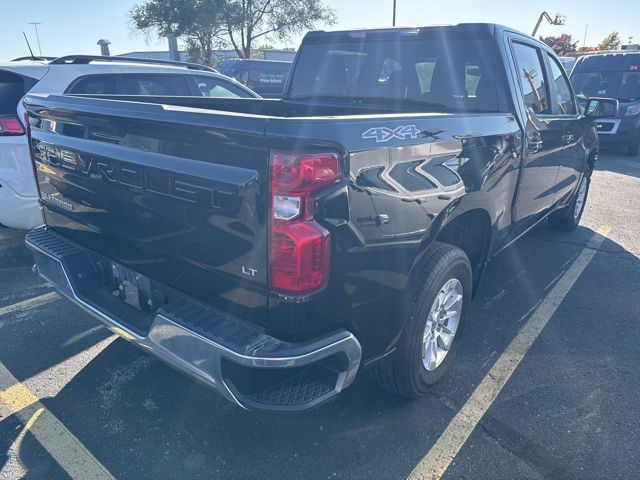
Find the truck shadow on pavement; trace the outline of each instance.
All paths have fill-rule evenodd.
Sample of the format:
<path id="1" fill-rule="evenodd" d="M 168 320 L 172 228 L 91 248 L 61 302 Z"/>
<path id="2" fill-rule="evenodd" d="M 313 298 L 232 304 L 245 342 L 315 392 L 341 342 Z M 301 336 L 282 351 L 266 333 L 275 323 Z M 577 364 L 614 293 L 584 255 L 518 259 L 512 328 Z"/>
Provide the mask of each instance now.
<path id="1" fill-rule="evenodd" d="M 69 382 L 56 397 L 44 399 L 43 403 L 115 477 L 124 479 L 247 478 L 405 478 L 416 466 L 528 318 L 583 249 L 595 232 L 582 226 L 572 235 L 557 233 L 543 225 L 493 260 L 474 301 L 472 321 L 467 326 L 453 371 L 426 397 L 414 403 L 398 398 L 378 387 L 367 375 L 361 375 L 355 383 L 332 402 L 313 411 L 295 416 L 246 412 L 223 400 L 218 394 L 179 373 L 120 339 L 114 341 Z M 576 383 L 576 391 L 562 393 L 559 389 L 568 382 L 562 375 L 576 375 L 575 365 L 589 356 L 581 348 L 581 339 L 591 350 L 595 345 L 580 333 L 584 324 L 592 329 L 602 325 L 601 312 L 584 300 L 596 297 L 601 284 L 595 285 L 593 279 L 623 278 L 629 289 L 640 281 L 640 261 L 621 246 L 607 238 L 585 272 L 532 349 L 543 372 L 554 369 L 561 378 L 532 376 L 519 380 L 520 370 L 528 370 L 527 357 L 512 379 L 520 390 L 514 392 L 509 382 L 504 407 L 513 414 L 500 415 L 491 408 L 476 433 L 490 438 L 498 452 L 506 451 L 541 477 L 584 478 L 583 463 L 588 461 L 578 446 L 593 439 L 583 432 L 558 451 L 554 443 L 566 429 L 561 425 L 538 431 L 539 418 L 520 426 L 531 410 L 545 409 L 521 404 L 517 400 L 553 390 L 559 399 L 534 397 L 551 410 L 580 402 L 594 391 L 594 385 Z M 55 462 L 46 462 L 34 439 L 20 448 L 20 459 L 29 473 L 27 478 L 58 478 Z M 0 465 L 6 463 L 6 451 L 20 431 L 14 416 L 1 420 Z M 640 368 L 640 359 L 608 351 L 610 362 L 625 361 L 627 369 Z M 608 445 L 587 444 L 591 453 L 604 454 Z M 483 454 L 483 440 L 474 434 L 469 442 L 477 442 L 480 447 L 468 455 Z M 498 479 L 491 458 L 478 459 Z M 449 468 L 473 477 L 462 462 Z M 629 291 L 607 287 L 607 294 L 625 296 Z M 620 426 L 611 424 L 603 435 L 616 435 Z M 625 381 L 638 381 L 638 373 L 628 375 Z M 580 334 L 573 344 L 568 339 L 573 331 Z M 560 350 L 545 353 L 547 343 Z M 85 318 L 87 331 L 96 324 Z M 616 390 L 621 379 L 611 379 Z M 574 448 L 581 451 L 573 458 L 570 454 Z M 41 475 L 48 464 L 51 472 Z M 507 469 L 504 479 L 515 471 Z M 476 470 L 476 477 L 486 477 Z"/>
<path id="2" fill-rule="evenodd" d="M 632 157 L 622 154 L 617 154 L 612 151 L 608 151 L 607 154 L 606 160 L 597 161 L 596 169 L 602 171 L 608 171 L 624 175 L 636 177 L 640 177 L 640 157 Z"/>

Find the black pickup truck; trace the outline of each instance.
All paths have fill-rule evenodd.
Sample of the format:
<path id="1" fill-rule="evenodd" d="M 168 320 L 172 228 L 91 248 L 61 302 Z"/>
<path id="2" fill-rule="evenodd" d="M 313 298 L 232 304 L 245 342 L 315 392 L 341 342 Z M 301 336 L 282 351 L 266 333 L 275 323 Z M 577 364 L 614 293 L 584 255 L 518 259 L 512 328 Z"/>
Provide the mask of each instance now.
<path id="1" fill-rule="evenodd" d="M 112 96 L 28 95 L 25 100 L 31 149 L 46 226 L 28 233 L 26 241 L 33 251 L 39 274 L 118 334 L 217 389 L 226 398 L 249 410 L 302 411 L 336 396 L 365 368 L 384 386 L 410 399 L 424 394 L 452 363 L 462 330 L 471 313 L 471 297 L 490 258 L 547 217 L 553 226 L 571 231 L 580 220 L 598 150 L 595 117 L 616 115 L 616 100 L 590 99 L 583 114 L 565 73 L 552 50 L 528 36 L 491 23 L 450 26 L 307 33 L 299 51 L 282 100 Z"/>

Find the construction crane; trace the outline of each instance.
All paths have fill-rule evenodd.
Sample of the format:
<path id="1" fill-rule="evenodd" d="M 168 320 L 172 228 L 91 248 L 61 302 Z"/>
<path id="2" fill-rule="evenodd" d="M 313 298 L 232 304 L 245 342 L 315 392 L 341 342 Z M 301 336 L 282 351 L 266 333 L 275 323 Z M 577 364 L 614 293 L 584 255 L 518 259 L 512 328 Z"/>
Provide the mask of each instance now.
<path id="1" fill-rule="evenodd" d="M 566 16 L 560 14 L 556 14 L 554 19 L 544 10 L 540 15 L 538 20 L 533 31 L 532 35 L 534 38 L 544 18 L 552 25 L 564 25 Z"/>

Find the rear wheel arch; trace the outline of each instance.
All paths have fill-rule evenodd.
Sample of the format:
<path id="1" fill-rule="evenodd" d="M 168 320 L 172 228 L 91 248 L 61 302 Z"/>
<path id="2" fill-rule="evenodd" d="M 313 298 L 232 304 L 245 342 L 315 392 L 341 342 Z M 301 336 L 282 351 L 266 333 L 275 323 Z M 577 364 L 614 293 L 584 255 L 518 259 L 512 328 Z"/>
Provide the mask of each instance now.
<path id="1" fill-rule="evenodd" d="M 465 204 L 470 205 L 469 201 L 450 205 L 449 209 L 445 209 L 433 223 L 429 236 L 424 240 L 409 272 L 403 296 L 402 309 L 406 307 L 406 299 L 417 286 L 423 265 L 431 255 L 432 251 L 443 244 L 450 245 L 461 249 L 467 256 L 472 268 L 474 292 L 481 277 L 495 238 L 494 218 L 483 205 L 472 208 L 465 208 Z M 475 199 L 472 204 L 477 205 L 478 203 Z"/>
<path id="2" fill-rule="evenodd" d="M 397 312 L 402 321 L 398 322 L 397 334 L 386 353 L 390 353 L 397 344 L 397 340 L 405 328 L 406 313 L 409 308 L 409 300 L 413 295 L 416 289 L 421 288 L 421 272 L 434 251 L 444 244 L 460 248 L 470 261 L 472 270 L 472 296 L 484 271 L 484 266 L 492 250 L 495 238 L 495 231 L 496 215 L 491 213 L 495 211 L 490 197 L 482 192 L 475 192 L 457 199 L 441 211 L 431 224 L 428 235 L 424 238 L 415 256 L 407 274 L 402 293 L 398 299 Z M 468 243 L 464 241 L 466 227 L 468 234 Z M 474 240 L 480 248 L 473 250 Z"/>
<path id="3" fill-rule="evenodd" d="M 471 267 L 465 254 L 457 247 L 434 241 L 423 261 L 419 264 L 414 278 L 406 292 L 406 301 L 400 313 L 403 318 L 403 327 L 394 350 L 371 365 L 370 372 L 378 383 L 389 390 L 407 398 L 416 398 L 424 395 L 446 372 L 452 363 L 460 343 L 459 339 L 466 321 L 470 314 L 472 281 Z M 445 295 L 445 288 L 452 282 L 457 282 L 460 301 L 454 327 L 447 323 L 442 329 L 450 340 L 441 345 L 435 336 L 429 343 L 429 335 L 441 335 L 440 327 L 433 329 L 435 321 L 448 322 L 452 315 L 432 316 L 438 294 Z M 424 346 L 428 344 L 436 344 L 442 346 L 444 357 L 437 362 L 429 363 L 433 369 L 424 363 L 428 352 Z"/>
<path id="4" fill-rule="evenodd" d="M 459 248 L 467 255 L 473 270 L 474 283 L 479 277 L 487 258 L 493 235 L 493 230 L 491 217 L 487 211 L 482 209 L 472 209 L 458 215 L 446 222 L 435 237 L 435 241 L 455 246 Z"/>

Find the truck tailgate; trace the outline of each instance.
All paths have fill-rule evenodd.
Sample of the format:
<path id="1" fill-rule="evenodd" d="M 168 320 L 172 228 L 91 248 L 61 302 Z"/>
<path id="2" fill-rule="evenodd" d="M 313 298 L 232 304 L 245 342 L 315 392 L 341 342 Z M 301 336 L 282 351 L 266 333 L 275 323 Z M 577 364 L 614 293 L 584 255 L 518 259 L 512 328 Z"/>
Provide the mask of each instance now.
<path id="1" fill-rule="evenodd" d="M 268 149 L 264 140 L 265 118 L 194 109 L 183 109 L 154 104 L 56 95 L 42 96 L 30 95 L 25 100 L 30 126 L 30 140 L 41 200 L 48 225 L 59 234 L 111 260 L 115 269 L 128 269 L 255 323 L 265 324 L 267 315 L 267 196 Z"/>

